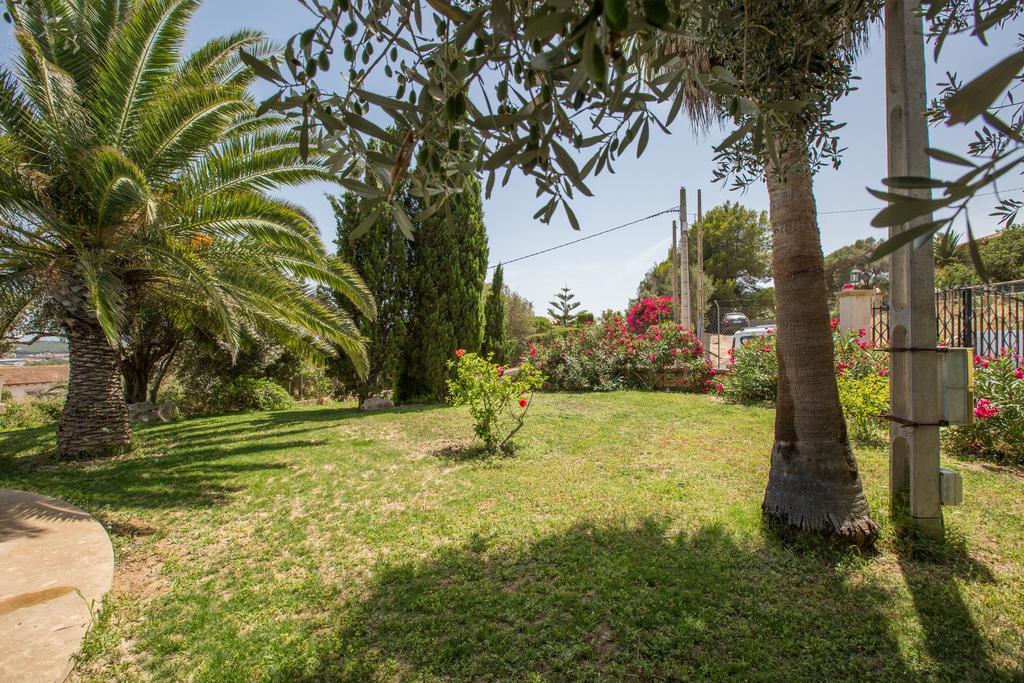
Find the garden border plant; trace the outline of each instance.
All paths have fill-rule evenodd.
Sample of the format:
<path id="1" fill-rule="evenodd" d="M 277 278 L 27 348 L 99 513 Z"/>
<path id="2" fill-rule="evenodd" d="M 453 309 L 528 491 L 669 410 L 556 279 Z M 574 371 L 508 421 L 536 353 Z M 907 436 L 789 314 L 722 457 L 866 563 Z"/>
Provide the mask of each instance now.
<path id="1" fill-rule="evenodd" d="M 458 349 L 455 361 L 449 361 L 449 368 L 454 374 L 447 382 L 450 403 L 455 406 L 468 406 L 474 421 L 474 432 L 484 443 L 485 450 L 491 454 L 512 452 L 512 439 L 522 427 L 532 400 L 533 392 L 543 386 L 545 378 L 537 368 L 527 362 L 517 369 L 506 371 L 504 366 L 495 364 L 477 354 Z"/>

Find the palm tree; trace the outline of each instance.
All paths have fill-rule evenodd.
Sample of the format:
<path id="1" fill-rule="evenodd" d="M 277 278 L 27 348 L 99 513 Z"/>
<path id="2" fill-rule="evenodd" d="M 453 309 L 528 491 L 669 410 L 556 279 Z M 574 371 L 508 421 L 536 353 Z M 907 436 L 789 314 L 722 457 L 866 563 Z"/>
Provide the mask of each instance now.
<path id="1" fill-rule="evenodd" d="M 961 242 L 961 236 L 950 227 L 944 231 L 936 234 L 934 242 L 934 256 L 936 269 L 967 262 L 967 256 L 964 246 Z"/>
<path id="2" fill-rule="evenodd" d="M 740 86 L 754 93 L 762 103 L 811 98 L 803 112 L 772 111 L 759 135 L 773 143 L 775 151 L 744 146 L 728 163 L 757 167 L 766 178 L 773 231 L 773 274 L 775 289 L 779 373 L 774 446 L 763 508 L 766 517 L 801 530 L 823 533 L 860 545 L 870 545 L 879 532 L 870 515 L 838 396 L 824 266 L 812 181 L 814 167 L 809 142 L 815 133 L 807 112 L 826 117 L 831 101 L 845 90 L 845 82 L 814 82 L 815 74 L 830 72 L 820 64 L 839 66 L 850 63 L 859 50 L 870 16 L 878 9 L 869 2 L 851 6 L 847 15 L 835 7 L 793 0 L 775 3 L 723 3 L 721 15 L 732 20 L 693 26 L 697 41 L 675 35 L 660 38 L 662 54 L 671 50 L 679 60 L 667 64 L 652 53 L 647 64 L 661 64 L 660 72 L 672 69 L 691 74 L 707 74 L 713 66 L 724 66 L 737 76 Z M 737 112 L 734 99 L 705 89 L 700 78 L 690 77 L 682 80 L 691 120 L 698 131 Z M 822 60 L 811 71 L 807 59 Z"/>
<path id="3" fill-rule="evenodd" d="M 362 312 L 373 315 L 373 300 L 353 269 L 325 252 L 311 218 L 302 208 L 266 194 L 276 186 L 332 177 L 321 159 L 301 160 L 298 136 L 282 118 L 260 116 L 246 90 L 252 76 L 239 59 L 240 47 L 266 57 L 270 49 L 259 34 L 246 30 L 208 43 L 184 60 L 182 53 L 183 34 L 199 0 L 106 0 L 18 3 L 7 1 L 19 49 L 16 74 L 0 69 L 0 300 L 9 311 L 40 300 L 68 337 L 71 357 L 67 401 L 56 430 L 61 457 L 111 453 L 128 446 L 131 435 L 119 374 L 120 349 L 131 336 L 128 323 L 149 303 L 179 327 L 200 328 L 234 350 L 247 328 L 260 327 L 307 355 L 336 343 L 361 369 L 366 367 L 365 345 L 349 317 L 312 297 L 311 287 L 321 284 L 347 295 Z"/>

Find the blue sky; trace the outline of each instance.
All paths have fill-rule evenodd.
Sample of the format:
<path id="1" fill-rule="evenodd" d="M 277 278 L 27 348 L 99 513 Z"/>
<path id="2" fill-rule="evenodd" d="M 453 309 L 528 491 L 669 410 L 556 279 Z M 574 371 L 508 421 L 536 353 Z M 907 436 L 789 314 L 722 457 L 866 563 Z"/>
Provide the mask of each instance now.
<path id="1" fill-rule="evenodd" d="M 742 194 L 711 182 L 713 146 L 725 136 L 716 130 L 698 139 L 685 121 L 678 120 L 671 136 L 652 134 L 652 141 L 641 160 L 631 153 L 617 163 L 615 175 L 605 173 L 587 182 L 596 196 L 577 199 L 573 206 L 582 226 L 580 233 L 572 230 L 560 212 L 548 226 L 531 219 L 539 205 L 532 181 L 515 176 L 506 188 L 498 188 L 484 206 L 492 263 L 517 257 L 636 219 L 676 205 L 680 186 L 687 186 L 690 212 L 694 211 L 696 190 L 702 188 L 704 210 L 729 199 L 759 210 L 769 208 L 764 185 L 754 185 Z M 840 170 L 824 169 L 814 180 L 825 253 L 865 236 L 881 236 L 868 222 L 880 203 L 866 192 L 865 186 L 877 187 L 886 170 L 885 145 L 883 37 L 879 26 L 875 28 L 867 51 L 858 63 L 859 89 L 834 107 L 835 118 L 848 124 L 841 132 L 841 144 L 847 148 Z M 624 307 L 647 268 L 664 255 L 670 242 L 672 216 L 664 216 L 570 247 L 507 266 L 506 283 L 532 301 L 538 314 L 542 314 L 555 291 L 567 283 L 587 310 Z M 245 26 L 258 29 L 280 43 L 309 25 L 309 15 L 295 0 L 206 0 L 193 21 L 187 45 L 190 50 L 210 38 Z M 947 70 L 956 70 L 962 78 L 970 78 L 1014 49 L 1018 27 L 1011 27 L 991 37 L 989 49 L 970 38 L 948 42 L 937 65 L 928 53 L 929 84 L 933 92 Z M 312 210 L 327 241 L 334 238 L 334 220 L 323 194 L 333 188 L 318 184 L 289 190 L 287 196 Z M 931 129 L 932 145 L 962 152 L 972 135 L 969 130 L 940 127 Z M 986 215 L 994 201 L 985 197 L 972 212 L 972 223 L 981 235 L 993 232 L 997 223 Z M 13 39 L 8 29 L 0 37 L 0 54 L 10 60 Z M 1024 187 L 1024 179 L 1014 176 L 1004 187 Z"/>

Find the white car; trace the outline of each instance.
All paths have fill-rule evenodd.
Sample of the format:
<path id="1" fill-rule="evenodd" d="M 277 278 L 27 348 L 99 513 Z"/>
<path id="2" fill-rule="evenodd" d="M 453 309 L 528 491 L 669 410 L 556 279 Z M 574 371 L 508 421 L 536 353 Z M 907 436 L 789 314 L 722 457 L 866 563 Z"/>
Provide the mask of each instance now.
<path id="1" fill-rule="evenodd" d="M 749 327 L 736 332 L 733 337 L 732 348 L 736 349 L 742 345 L 751 341 L 775 332 L 777 326 L 773 325 L 767 325 L 765 326 Z"/>

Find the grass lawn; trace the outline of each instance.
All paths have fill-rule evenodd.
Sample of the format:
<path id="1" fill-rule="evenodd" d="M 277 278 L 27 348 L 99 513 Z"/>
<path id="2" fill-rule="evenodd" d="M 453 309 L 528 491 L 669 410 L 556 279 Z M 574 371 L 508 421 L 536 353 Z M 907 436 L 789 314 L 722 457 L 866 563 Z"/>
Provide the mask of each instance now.
<path id="1" fill-rule="evenodd" d="M 884 532 L 877 553 L 867 556 L 817 542 L 786 540 L 765 529 L 759 514 L 772 431 L 771 410 L 727 406 L 708 396 L 620 392 L 612 394 L 549 394 L 538 397 L 513 459 L 470 458 L 471 426 L 461 408 L 411 408 L 372 414 L 332 407 L 198 419 L 140 429 L 141 453 L 102 463 L 56 464 L 47 453 L 54 441 L 50 429 L 0 433 L 0 485 L 58 496 L 93 512 L 110 527 L 117 555 L 115 587 L 85 645 L 76 675 L 85 680 L 512 680 L 863 679 L 1024 680 L 1024 476 L 972 463 L 946 462 L 964 473 L 965 505 L 945 511 L 950 542 L 942 548 L 916 550 L 897 540 L 887 516 L 887 455 L 879 450 L 857 450 L 870 503 Z"/>

